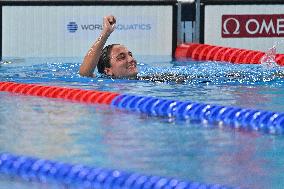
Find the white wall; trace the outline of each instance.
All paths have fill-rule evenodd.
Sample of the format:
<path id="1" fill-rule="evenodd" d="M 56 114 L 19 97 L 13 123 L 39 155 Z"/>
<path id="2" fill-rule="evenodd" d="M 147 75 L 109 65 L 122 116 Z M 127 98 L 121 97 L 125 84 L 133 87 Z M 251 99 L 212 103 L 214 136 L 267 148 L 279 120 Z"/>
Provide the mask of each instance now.
<path id="1" fill-rule="evenodd" d="M 134 54 L 141 55 L 171 55 L 172 51 L 172 6 L 4 6 L 2 10 L 2 53 L 3 57 L 83 57 L 87 51 L 98 36 L 101 30 L 94 27 L 102 24 L 103 16 L 111 14 L 117 16 L 117 29 L 110 37 L 107 43 L 118 43 L 126 45 Z M 78 29 L 73 33 L 68 30 L 67 25 L 74 21 L 73 25 L 77 25 Z"/>

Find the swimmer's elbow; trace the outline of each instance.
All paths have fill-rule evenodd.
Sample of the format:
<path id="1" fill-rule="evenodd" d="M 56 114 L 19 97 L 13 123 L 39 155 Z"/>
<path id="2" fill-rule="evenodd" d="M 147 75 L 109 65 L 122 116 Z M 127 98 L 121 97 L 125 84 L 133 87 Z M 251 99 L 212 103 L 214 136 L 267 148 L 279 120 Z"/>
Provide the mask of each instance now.
<path id="1" fill-rule="evenodd" d="M 94 77 L 94 74 L 90 72 L 80 68 L 79 73 L 80 76 L 87 77 Z"/>

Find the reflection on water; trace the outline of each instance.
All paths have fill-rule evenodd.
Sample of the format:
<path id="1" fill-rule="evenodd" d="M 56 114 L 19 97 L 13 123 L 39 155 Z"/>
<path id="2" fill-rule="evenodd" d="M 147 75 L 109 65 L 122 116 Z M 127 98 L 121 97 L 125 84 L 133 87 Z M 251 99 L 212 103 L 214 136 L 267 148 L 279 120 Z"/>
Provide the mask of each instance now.
<path id="1" fill-rule="evenodd" d="M 74 103 L 60 100 L 14 95 L 7 93 L 0 93 L 1 104 L 7 108 L 0 108 L 0 116 L 4 124 L 0 124 L 0 151 L 7 151 L 12 153 L 29 155 L 71 163 L 79 163 L 95 167 L 103 167 L 138 172 L 149 175 L 157 175 L 207 183 L 214 183 L 252 188 L 275 188 L 284 182 L 281 173 L 283 168 L 282 163 L 284 142 L 281 136 L 269 136 L 251 132 L 239 131 L 223 128 L 219 128 L 181 121 L 169 121 L 165 119 L 150 117 L 142 114 L 125 112 L 100 105 L 90 105 Z M 25 184 L 16 180 L 13 184 L 18 188 L 25 188 Z M 37 188 L 57 188 L 61 186 L 45 184 Z M 0 180 L 0 185 L 5 186 L 9 185 L 9 179 Z M 40 184 L 36 183 L 34 189 Z"/>
<path id="2" fill-rule="evenodd" d="M 207 183 L 213 183 L 250 188 L 279 188 L 284 185 L 283 178 L 284 141 L 281 136 L 269 136 L 257 133 L 214 127 L 210 125 L 165 119 L 158 117 L 149 117 L 143 114 L 126 112 L 110 108 L 109 106 L 80 104 L 62 100 L 24 96 L 0 92 L 0 150 L 18 154 L 23 154 L 72 163 L 80 163 L 91 166 L 96 166 L 170 177 Z M 284 110 L 284 103 L 283 99 L 284 91 L 282 78 L 274 73 L 282 73 L 283 69 L 278 67 L 268 68 L 261 65 L 232 65 L 223 63 L 179 62 L 171 62 L 160 67 L 144 64 L 139 64 L 140 74 L 168 72 L 190 75 L 189 80 L 183 84 L 125 80 L 113 80 L 105 78 L 85 78 L 77 75 L 79 63 L 67 63 L 50 61 L 45 63 L 28 61 L 0 65 L 0 80 L 63 86 L 149 96 L 155 96 L 163 98 L 206 103 L 268 110 L 280 112 Z M 0 186 L 7 188 L 59 188 L 63 186 L 35 183 L 27 183 L 16 178 L 4 178 L 0 174 Z"/>
<path id="3" fill-rule="evenodd" d="M 0 175 L 0 188 L 3 189 L 9 188 L 10 189 L 66 189 L 67 187 L 58 183 L 50 183 L 52 182 L 45 183 L 37 181 L 24 180 L 24 179 L 16 177 L 12 177 L 3 175 Z M 69 186 L 68 188 L 70 188 Z"/>
<path id="4" fill-rule="evenodd" d="M 5 101 L 3 104 L 5 107 L 9 107 L 9 111 L 2 112 L 3 121 L 7 129 L 2 128 L 1 137 L 2 143 L 1 147 L 10 151 L 16 151 L 20 148 L 23 154 L 31 154 L 40 155 L 44 157 L 51 155 L 46 153 L 60 154 L 65 151 L 64 146 L 57 145 L 63 141 L 68 144 L 71 140 L 69 134 L 71 131 L 67 124 L 74 124 L 74 120 L 76 120 L 72 114 L 72 111 L 66 110 L 64 104 L 58 105 L 56 101 L 47 102 L 36 99 L 34 101 L 30 101 L 30 97 L 22 97 L 12 96 L 15 100 L 15 106 L 8 106 Z M 36 144 L 43 146 L 37 149 L 31 147 Z M 23 104 L 18 102 L 24 102 L 26 101 L 32 104 L 26 107 L 26 103 Z M 71 152 L 76 152 L 76 148 L 72 147 Z M 39 102 L 46 102 L 42 104 L 39 104 Z M 10 140 L 10 138 L 16 139 L 18 140 Z M 68 155 L 67 151 L 66 154 L 61 155 Z M 49 144 L 47 146 L 43 144 Z M 66 147 L 69 148 L 68 145 Z"/>

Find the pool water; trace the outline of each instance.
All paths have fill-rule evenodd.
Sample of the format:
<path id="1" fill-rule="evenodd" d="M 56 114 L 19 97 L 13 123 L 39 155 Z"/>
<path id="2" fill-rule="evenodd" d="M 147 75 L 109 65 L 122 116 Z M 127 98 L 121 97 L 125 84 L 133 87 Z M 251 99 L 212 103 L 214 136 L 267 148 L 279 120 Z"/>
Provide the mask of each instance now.
<path id="1" fill-rule="evenodd" d="M 284 184 L 283 174 L 284 144 L 283 136 L 256 132 L 235 130 L 228 128 L 157 117 L 152 117 L 142 114 L 123 111 L 104 105 L 92 105 L 76 103 L 65 100 L 41 98 L 1 92 L 0 97 L 1 102 L 0 111 L 0 151 L 33 156 L 72 163 L 78 163 L 95 167 L 102 167 L 162 176 L 206 183 L 212 183 L 245 188 L 283 188 Z M 235 106 L 281 112 L 284 110 L 284 87 L 282 75 L 283 68 L 264 65 L 235 65 L 227 63 L 184 61 L 180 62 L 156 58 L 140 57 L 139 62 L 139 75 L 149 75 L 157 73 L 167 73 L 187 75 L 187 79 L 184 83 L 139 81 L 122 79 L 114 80 L 107 78 L 86 78 L 78 76 L 78 71 L 80 64 L 80 58 L 26 59 L 11 59 L 11 63 L 0 64 L 0 81 L 8 81 L 30 83 L 117 92 L 123 94 L 133 94 L 158 97 L 185 101 L 188 100 L 213 104 Z M 64 186 L 42 183 L 34 183 L 15 178 L 11 178 L 1 175 L 0 180 L 0 188 L 64 188 Z"/>

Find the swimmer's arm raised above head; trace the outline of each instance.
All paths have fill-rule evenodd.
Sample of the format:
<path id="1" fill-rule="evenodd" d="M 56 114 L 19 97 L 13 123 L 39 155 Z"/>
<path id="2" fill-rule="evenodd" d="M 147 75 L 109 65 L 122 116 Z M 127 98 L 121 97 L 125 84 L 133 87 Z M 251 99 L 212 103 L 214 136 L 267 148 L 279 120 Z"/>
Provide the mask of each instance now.
<path id="1" fill-rule="evenodd" d="M 97 65 L 102 52 L 102 50 L 108 38 L 113 31 L 114 31 L 116 20 L 114 16 L 105 16 L 103 20 L 103 29 L 100 35 L 96 41 L 89 50 L 85 56 L 83 62 L 80 67 L 79 74 L 82 76 L 93 77 L 94 75 L 94 73 L 93 73 Z"/>

